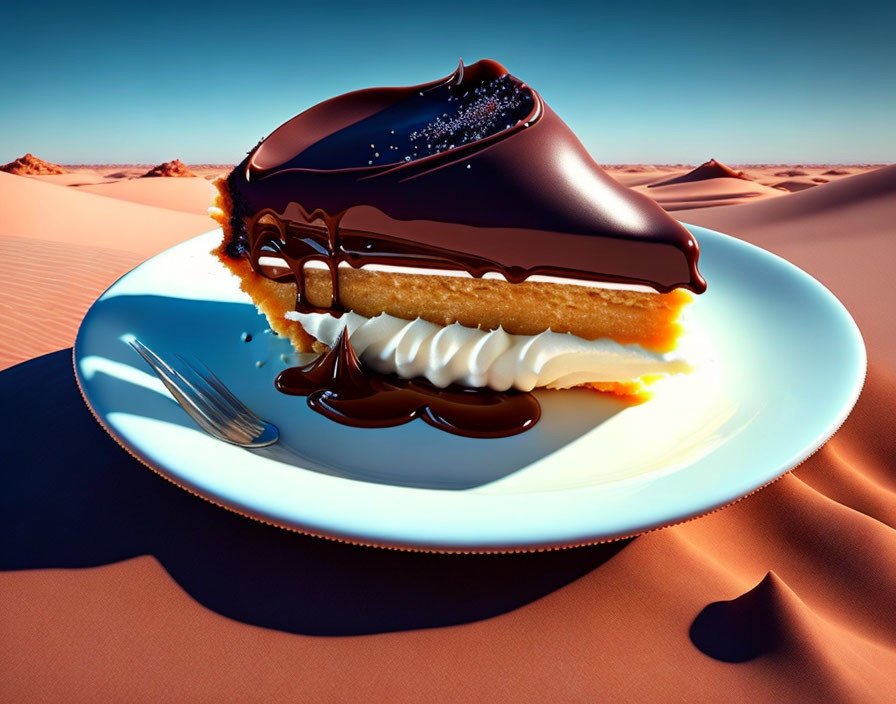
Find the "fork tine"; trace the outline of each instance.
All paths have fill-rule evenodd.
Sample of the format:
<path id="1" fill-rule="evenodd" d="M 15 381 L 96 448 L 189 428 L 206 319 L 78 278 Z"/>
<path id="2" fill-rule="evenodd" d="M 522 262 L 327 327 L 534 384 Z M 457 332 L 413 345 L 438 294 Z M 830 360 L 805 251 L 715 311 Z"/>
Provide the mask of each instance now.
<path id="1" fill-rule="evenodd" d="M 237 412 L 222 399 L 209 389 L 202 376 L 182 358 L 177 356 L 186 367 L 178 368 L 165 361 L 167 368 L 194 394 L 189 398 L 202 413 L 204 418 L 215 428 L 222 439 L 241 444 L 251 443 L 253 437 L 257 436 L 263 429 L 262 424 L 251 424 L 236 421 Z"/>
<path id="2" fill-rule="evenodd" d="M 137 341 L 141 348 L 133 345 L 151 365 L 185 411 L 208 433 L 220 439 L 238 444 L 251 444 L 253 436 L 258 434 L 241 428 L 233 429 L 228 422 L 227 413 L 220 405 L 210 404 L 209 397 L 199 389 L 179 370 Z"/>
<path id="3" fill-rule="evenodd" d="M 180 355 L 176 356 L 195 377 L 201 387 L 197 389 L 200 393 L 204 392 L 207 397 L 218 405 L 221 410 L 226 413 L 229 419 L 242 425 L 249 431 L 257 430 L 265 423 L 237 398 L 209 368 L 203 364 L 205 372 L 198 369 L 191 362 Z"/>
<path id="4" fill-rule="evenodd" d="M 217 377 L 208 378 L 214 374 L 206 367 L 208 375 L 204 374 L 180 354 L 176 356 L 183 366 L 173 368 L 176 373 L 204 403 L 209 404 L 211 412 L 209 414 L 212 420 L 221 426 L 229 441 L 244 445 L 261 446 L 275 442 L 279 434 L 274 427 L 257 416 L 232 394 Z M 227 394 L 222 394 L 219 390 L 225 390 Z"/>
<path id="5" fill-rule="evenodd" d="M 181 356 L 176 357 L 183 363 L 183 369 L 174 369 L 178 375 L 202 400 L 211 405 L 222 423 L 228 423 L 236 425 L 242 431 L 250 435 L 258 434 L 263 428 L 263 421 L 253 414 L 242 404 L 237 407 L 215 388 L 210 379 L 206 377 Z M 218 380 L 218 385 L 223 387 L 223 383 Z"/>
<path id="6" fill-rule="evenodd" d="M 250 418 L 260 420 L 257 415 L 253 412 L 223 384 L 223 383 L 205 364 L 200 361 L 199 363 L 205 371 L 204 373 L 200 372 L 206 382 L 208 383 L 226 399 L 235 408 Z"/>
<path id="7" fill-rule="evenodd" d="M 196 402 L 195 398 L 183 390 L 182 385 L 188 383 L 170 365 L 139 341 L 135 339 L 129 343 L 144 359 L 156 373 L 175 399 L 204 430 L 216 436 L 225 434 L 225 428 L 211 418 L 204 408 Z"/>
<path id="8" fill-rule="evenodd" d="M 221 381 L 206 366 L 207 376 L 178 354 L 180 365 L 174 365 L 161 357 L 135 338 L 128 342 L 156 373 L 184 410 L 208 433 L 227 442 L 248 447 L 259 447 L 273 444 L 280 437 L 276 427 L 262 420 L 233 395 Z"/>

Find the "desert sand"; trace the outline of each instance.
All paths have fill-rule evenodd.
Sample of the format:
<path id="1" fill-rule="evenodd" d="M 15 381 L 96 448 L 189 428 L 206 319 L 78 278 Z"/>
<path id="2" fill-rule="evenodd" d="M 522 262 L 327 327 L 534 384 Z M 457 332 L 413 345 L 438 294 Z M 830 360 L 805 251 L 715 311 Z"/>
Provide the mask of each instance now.
<path id="1" fill-rule="evenodd" d="M 692 166 L 629 165 L 611 168 L 611 174 L 675 210 L 675 217 L 744 238 L 792 260 L 829 286 L 854 314 L 868 343 L 870 373 L 859 405 L 835 438 L 796 470 L 755 495 L 711 515 L 626 542 L 552 554 L 489 557 L 427 556 L 357 548 L 294 535 L 236 517 L 186 494 L 138 466 L 96 427 L 76 392 L 67 351 L 29 362 L 0 374 L 0 391 L 21 396 L 11 431 L 15 439 L 38 423 L 54 428 L 66 442 L 25 447 L 33 486 L 19 481 L 6 492 L 10 506 L 25 506 L 6 539 L 28 548 L 0 574 L 0 615 L 6 692 L 19 701 L 56 701 L 81 691 L 84 701 L 152 701 L 162 689 L 194 701 L 219 701 L 222 690 L 235 699 L 334 701 L 373 691 L 394 701 L 756 701 L 831 702 L 892 701 L 896 657 L 894 460 L 896 335 L 888 292 L 896 246 L 896 166 L 734 166 L 751 180 L 728 176 L 647 187 L 691 172 Z M 0 176 L 0 369 L 71 345 L 82 314 L 109 283 L 150 255 L 213 226 L 201 213 L 205 178 L 137 179 L 146 167 L 91 167 L 56 176 Z M 562 569 L 576 575 L 530 599 L 474 615 L 469 608 Z M 454 604 L 448 618 L 421 630 L 394 632 L 389 616 L 408 614 L 418 602 L 425 615 Z M 69 476 L 74 455 L 97 453 L 105 457 Z M 229 585 L 242 585 L 247 598 L 231 600 Z"/>
<path id="2" fill-rule="evenodd" d="M 200 215 L 205 215 L 216 190 L 209 180 L 197 177 L 172 179 L 168 178 L 154 178 L 120 179 L 79 186 L 77 190 L 119 199 L 134 203 L 138 203 Z"/>
<path id="3" fill-rule="evenodd" d="M 754 200 L 781 197 L 785 192 L 756 182 L 737 178 L 720 177 L 704 181 L 677 183 L 666 185 L 645 184 L 634 187 L 636 191 L 646 194 L 670 212 L 687 208 L 739 204 Z"/>
<path id="4" fill-rule="evenodd" d="M 830 165 L 725 165 L 712 159 L 695 167 L 683 165 L 610 165 L 605 167 L 613 177 L 622 183 L 651 197 L 669 211 L 740 204 L 777 197 L 783 194 L 804 190 L 879 168 L 875 165 L 834 166 Z M 698 178 L 692 181 L 694 173 Z"/>
<path id="5" fill-rule="evenodd" d="M 73 343 L 80 319 L 96 297 L 108 286 L 141 261 L 189 237 L 211 229 L 214 224 L 204 215 L 145 204 L 153 198 L 174 206 L 198 205 L 197 187 L 212 188 L 205 179 L 145 179 L 106 185 L 138 202 L 86 192 L 79 188 L 48 183 L 32 178 L 0 173 L 0 310 L 0 369 Z"/>

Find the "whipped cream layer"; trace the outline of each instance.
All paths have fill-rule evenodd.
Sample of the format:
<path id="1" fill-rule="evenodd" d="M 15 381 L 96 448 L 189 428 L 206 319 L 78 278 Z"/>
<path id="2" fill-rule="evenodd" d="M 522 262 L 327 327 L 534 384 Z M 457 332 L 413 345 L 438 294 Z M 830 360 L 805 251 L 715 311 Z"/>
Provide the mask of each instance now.
<path id="1" fill-rule="evenodd" d="M 287 319 L 299 322 L 309 334 L 330 347 L 335 345 L 342 330 L 347 328 L 352 347 L 363 364 L 380 373 L 397 375 L 403 378 L 423 377 L 441 389 L 455 383 L 470 387 L 487 387 L 501 392 L 513 388 L 528 392 L 537 387 L 567 388 L 588 383 L 633 381 L 645 375 L 667 375 L 691 371 L 687 363 L 671 354 L 657 354 L 637 345 L 622 345 L 606 338 L 591 341 L 566 333 L 557 333 L 549 330 L 536 335 L 512 335 L 500 328 L 490 331 L 454 324 L 443 326 L 420 319 L 410 321 L 385 314 L 370 318 L 349 311 L 339 318 L 325 313 L 306 313 L 291 311 L 286 313 Z"/>

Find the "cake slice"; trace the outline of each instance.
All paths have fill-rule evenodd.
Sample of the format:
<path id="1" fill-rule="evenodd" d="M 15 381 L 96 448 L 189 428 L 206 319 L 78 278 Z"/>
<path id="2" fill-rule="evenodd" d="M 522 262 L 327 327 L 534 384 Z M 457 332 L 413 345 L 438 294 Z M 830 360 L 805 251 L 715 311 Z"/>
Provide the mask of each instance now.
<path id="1" fill-rule="evenodd" d="M 225 233 L 216 254 L 235 275 L 277 332 L 288 336 L 299 352 L 332 346 L 345 326 L 362 362 L 381 372 L 426 376 L 432 383 L 511 388 L 585 386 L 626 394 L 637 392 L 649 378 L 686 369 L 672 354 L 681 331 L 680 310 L 707 286 L 697 270 L 698 244 L 691 234 L 648 198 L 618 184 L 596 164 L 572 132 L 535 92 L 493 60 L 460 67 L 446 78 L 413 87 L 364 89 L 328 100 L 294 117 L 261 142 L 228 176 L 215 182 L 220 193 L 211 212 Z"/>

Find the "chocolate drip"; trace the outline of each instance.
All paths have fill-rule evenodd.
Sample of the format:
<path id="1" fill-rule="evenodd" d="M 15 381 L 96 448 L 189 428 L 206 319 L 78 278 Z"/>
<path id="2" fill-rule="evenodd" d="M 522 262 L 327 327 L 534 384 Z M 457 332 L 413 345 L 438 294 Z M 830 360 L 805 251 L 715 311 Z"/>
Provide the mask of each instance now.
<path id="1" fill-rule="evenodd" d="M 515 435 L 533 427 L 540 417 L 540 405 L 532 394 L 521 392 L 500 392 L 456 386 L 440 389 L 422 380 L 404 380 L 397 377 L 374 374 L 363 369 L 352 348 L 344 329 L 335 346 L 308 365 L 286 369 L 279 374 L 275 382 L 278 390 L 288 394 L 306 396 L 309 407 L 327 418 L 346 425 L 373 428 L 398 426 L 418 418 L 441 430 L 468 437 L 493 438 Z"/>
<path id="2" fill-rule="evenodd" d="M 250 262 L 257 273 L 275 280 L 293 279 L 297 287 L 296 310 L 307 312 L 328 312 L 339 318 L 344 311 L 339 302 L 338 264 L 343 259 L 339 242 L 339 223 L 342 213 L 333 216 L 316 212 L 310 217 L 319 218 L 326 224 L 324 228 L 290 227 L 270 211 L 261 211 L 250 228 Z M 307 300 L 304 272 L 304 266 L 308 261 L 323 261 L 329 269 L 332 290 L 330 306 L 325 308 L 316 307 Z M 266 250 L 278 255 L 288 266 L 289 272 L 272 272 L 272 267 L 262 267 L 260 258 Z M 287 236 L 286 229 L 291 229 L 291 236 Z"/>

